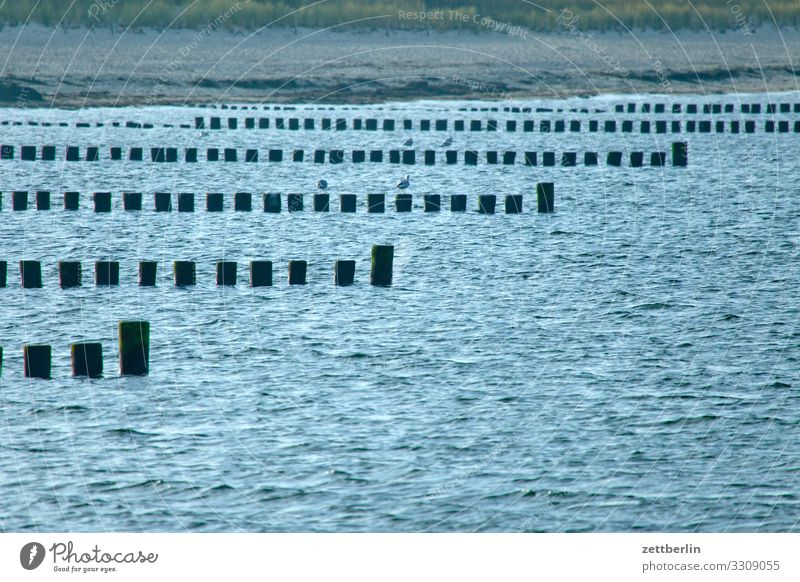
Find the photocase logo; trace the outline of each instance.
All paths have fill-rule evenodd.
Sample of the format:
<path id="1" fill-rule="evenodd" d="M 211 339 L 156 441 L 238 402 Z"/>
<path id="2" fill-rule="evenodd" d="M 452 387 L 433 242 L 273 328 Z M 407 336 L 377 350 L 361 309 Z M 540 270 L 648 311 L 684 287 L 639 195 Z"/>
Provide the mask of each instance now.
<path id="1" fill-rule="evenodd" d="M 30 542 L 23 546 L 20 552 L 20 562 L 23 568 L 27 570 L 33 570 L 39 567 L 45 558 L 45 549 L 43 545 L 37 542 Z"/>

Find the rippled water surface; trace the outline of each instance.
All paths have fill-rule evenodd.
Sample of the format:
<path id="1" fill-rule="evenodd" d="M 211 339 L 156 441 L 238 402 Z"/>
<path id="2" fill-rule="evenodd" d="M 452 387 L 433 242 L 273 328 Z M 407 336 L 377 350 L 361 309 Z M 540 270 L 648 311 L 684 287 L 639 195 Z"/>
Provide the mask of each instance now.
<path id="1" fill-rule="evenodd" d="M 108 161 L 108 146 L 133 146 L 392 149 L 411 136 L 417 149 L 438 149 L 447 132 L 225 130 L 209 134 L 177 127 L 199 115 L 246 116 L 241 111 L 166 108 L 66 111 L 1 111 L 3 119 L 69 121 L 73 127 L 4 126 L 4 144 L 100 145 L 100 163 L 3 161 L 0 257 L 9 262 L 8 288 L 0 289 L 0 343 L 5 351 L 0 387 L 0 530 L 251 531 L 797 531 L 800 471 L 798 372 L 799 201 L 797 159 L 800 134 L 763 133 L 763 114 L 755 134 L 681 134 L 689 143 L 690 167 L 559 167 L 362 164 L 161 164 Z M 454 149 L 537 151 L 668 151 L 674 135 L 588 133 L 454 133 Z M 548 106 L 599 108 L 606 113 L 542 114 L 459 112 L 460 102 L 386 106 L 380 115 L 401 118 L 687 119 L 678 115 L 614 114 L 612 105 L 630 100 L 624 96 Z M 151 375 L 142 378 L 117 376 L 116 322 L 134 317 L 151 321 Z M 235 191 L 306 193 L 306 212 L 298 213 L 233 212 Z M 107 377 L 86 381 L 70 377 L 69 344 L 85 338 L 103 341 Z M 23 379 L 21 345 L 27 342 L 53 345 L 53 381 Z M 370 247 L 377 243 L 395 244 L 395 285 L 388 289 L 368 285 Z M 332 194 L 357 193 L 357 214 L 311 212 L 314 182 L 325 176 Z M 484 216 L 474 211 L 480 193 L 525 194 L 523 214 Z M 197 213 L 154 213 L 153 191 L 197 192 Z M 468 194 L 468 213 L 423 213 L 422 193 Z M 53 191 L 53 211 L 11 212 L 11 190 Z M 15 263 L 22 258 L 43 261 L 45 288 L 22 291 Z M 275 287 L 249 288 L 246 262 L 263 258 L 275 262 Z M 91 280 L 94 260 L 120 260 L 120 287 L 96 288 Z M 82 260 L 85 286 L 62 291 L 57 284 L 58 260 Z M 416 205 L 410 214 L 396 214 L 392 200 L 394 182 L 408 170 Z M 171 285 L 171 260 L 197 260 L 197 287 L 180 289 Z M 555 182 L 557 213 L 546 215 L 534 212 L 535 183 Z M 221 259 L 239 261 L 239 286 L 219 289 L 214 282 L 214 263 Z M 333 286 L 333 260 L 356 259 L 356 285 L 345 288 Z M 159 260 L 158 287 L 139 288 L 135 278 L 138 259 Z M 309 261 L 308 286 L 286 285 L 289 259 Z M 176 127 L 139 130 L 109 127 L 110 120 L 168 121 Z M 145 211 L 123 212 L 119 192 L 145 191 Z M 92 213 L 91 191 L 113 191 L 113 213 Z M 226 192 L 226 212 L 201 212 L 206 191 Z M 388 193 L 386 215 L 366 214 L 367 192 Z M 81 211 L 61 211 L 61 191 L 81 191 Z M 77 120 L 107 122 L 103 128 L 74 128 Z M 736 97 L 716 96 L 708 102 L 738 102 Z M 348 108 L 342 118 L 372 113 Z"/>

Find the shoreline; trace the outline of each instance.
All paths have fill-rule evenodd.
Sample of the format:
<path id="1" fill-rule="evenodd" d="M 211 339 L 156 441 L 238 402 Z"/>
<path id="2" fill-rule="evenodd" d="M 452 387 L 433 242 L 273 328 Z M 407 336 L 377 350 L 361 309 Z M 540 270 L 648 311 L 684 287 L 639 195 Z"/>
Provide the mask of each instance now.
<path id="1" fill-rule="evenodd" d="M 253 33 L 219 30 L 197 43 L 195 30 L 145 31 L 119 35 L 106 30 L 70 29 L 56 30 L 34 25 L 26 27 L 8 27 L 0 31 L 0 51 L 7 62 L 0 84 L 0 106 L 27 108 L 235 103 L 277 103 L 372 104 L 399 101 L 468 99 L 488 101 L 650 93 L 679 95 L 757 93 L 800 90 L 792 64 L 800 61 L 800 30 L 760 31 L 749 36 L 733 31 L 717 34 L 683 31 L 673 35 L 650 31 L 631 34 L 572 31 L 536 34 L 524 39 L 497 33 L 338 31 L 280 29 Z"/>

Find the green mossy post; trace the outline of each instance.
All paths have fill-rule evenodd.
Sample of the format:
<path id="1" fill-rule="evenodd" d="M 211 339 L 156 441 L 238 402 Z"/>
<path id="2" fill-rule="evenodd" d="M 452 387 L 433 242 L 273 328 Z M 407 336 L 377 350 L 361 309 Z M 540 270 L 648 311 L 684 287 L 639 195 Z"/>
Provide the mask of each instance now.
<path id="1" fill-rule="evenodd" d="M 394 246 L 390 245 L 373 245 L 371 255 L 370 285 L 379 286 L 392 286 L 393 259 L 394 253 Z"/>
<path id="2" fill-rule="evenodd" d="M 537 194 L 537 209 L 538 213 L 549 213 L 554 211 L 554 183 L 538 183 L 536 188 Z"/>
<path id="3" fill-rule="evenodd" d="M 334 264 L 334 284 L 337 286 L 350 286 L 354 284 L 355 264 L 356 264 L 355 260 L 337 260 Z"/>
<path id="4" fill-rule="evenodd" d="M 119 326 L 119 337 L 120 371 L 121 375 L 147 375 L 149 371 L 149 348 L 150 324 L 146 321 L 120 321 Z"/>
<path id="5" fill-rule="evenodd" d="M 42 345 L 26 344 L 23 346 L 24 366 L 24 376 L 31 378 L 51 379 L 51 345 Z"/>
<path id="6" fill-rule="evenodd" d="M 71 345 L 71 363 L 73 376 L 80 377 L 98 378 L 103 376 L 103 365 L 102 344 L 97 342 L 78 342 Z"/>

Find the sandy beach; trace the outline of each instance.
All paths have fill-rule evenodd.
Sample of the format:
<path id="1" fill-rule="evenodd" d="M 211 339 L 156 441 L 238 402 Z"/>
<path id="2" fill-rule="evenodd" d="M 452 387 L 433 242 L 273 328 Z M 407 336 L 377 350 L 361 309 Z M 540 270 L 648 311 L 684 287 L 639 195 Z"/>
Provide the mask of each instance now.
<path id="1" fill-rule="evenodd" d="M 619 34 L 564 29 L 563 33 L 482 33 L 386 31 L 342 32 L 282 29 L 257 33 L 217 30 L 205 35 L 195 30 L 144 31 L 61 29 L 32 25 L 25 27 L 7 27 L 0 32 L 0 50 L 4 64 L 0 86 L 0 103 L 25 107 L 170 104 L 214 102 L 303 102 L 358 103 L 429 98 L 461 98 L 558 97 L 607 93 L 703 93 L 785 91 L 799 88 L 792 64 L 800 59 L 800 31 L 759 30 L 748 36 L 741 31 Z"/>

